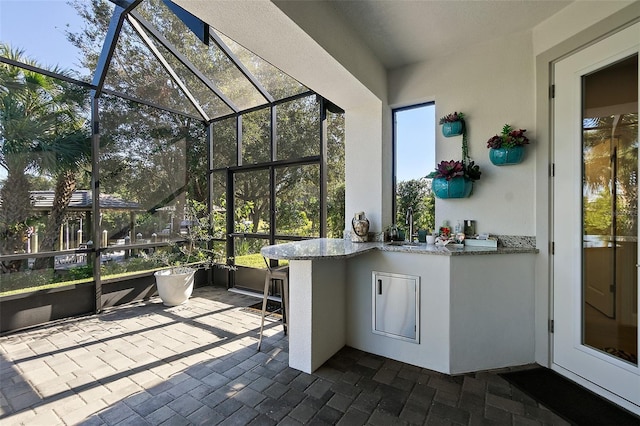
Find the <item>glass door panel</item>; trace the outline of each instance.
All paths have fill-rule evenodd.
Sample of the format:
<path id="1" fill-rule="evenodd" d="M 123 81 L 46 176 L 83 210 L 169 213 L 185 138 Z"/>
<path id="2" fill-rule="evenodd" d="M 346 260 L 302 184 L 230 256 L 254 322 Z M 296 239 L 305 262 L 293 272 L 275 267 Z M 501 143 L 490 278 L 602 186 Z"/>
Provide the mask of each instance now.
<path id="1" fill-rule="evenodd" d="M 233 202 L 234 214 L 232 238 L 233 238 L 233 264 L 237 267 L 233 273 L 233 287 L 261 294 L 263 290 L 266 265 L 260 253 L 261 248 L 269 244 L 271 225 L 271 195 L 270 170 L 268 169 L 237 171 L 233 173 L 234 197 Z"/>
<path id="2" fill-rule="evenodd" d="M 637 305 L 638 165 L 638 56 L 634 55 L 583 77 L 582 140 L 583 171 L 582 188 L 583 243 L 582 256 L 582 344 L 604 352 L 635 365 L 638 361 Z"/>

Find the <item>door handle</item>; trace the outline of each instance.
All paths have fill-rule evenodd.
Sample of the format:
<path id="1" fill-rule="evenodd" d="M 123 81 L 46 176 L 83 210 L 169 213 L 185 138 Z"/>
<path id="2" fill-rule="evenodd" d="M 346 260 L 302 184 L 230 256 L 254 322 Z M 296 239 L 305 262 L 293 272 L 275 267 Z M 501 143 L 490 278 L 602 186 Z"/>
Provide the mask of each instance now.
<path id="1" fill-rule="evenodd" d="M 377 281 L 377 293 L 378 295 L 382 295 L 382 281 L 383 280 L 379 279 Z"/>

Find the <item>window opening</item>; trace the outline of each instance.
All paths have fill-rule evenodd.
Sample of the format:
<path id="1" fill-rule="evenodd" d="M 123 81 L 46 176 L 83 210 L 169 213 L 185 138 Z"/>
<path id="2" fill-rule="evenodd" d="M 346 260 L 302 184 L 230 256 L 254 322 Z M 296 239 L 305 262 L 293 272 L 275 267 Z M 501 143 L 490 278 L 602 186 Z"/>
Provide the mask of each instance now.
<path id="1" fill-rule="evenodd" d="M 406 212 L 409 207 L 413 208 L 414 230 L 433 230 L 435 217 L 435 199 L 431 189 L 431 179 L 424 177 L 435 168 L 435 103 L 427 103 L 395 109 L 393 113 L 394 178 L 394 194 L 393 205 L 395 222 L 401 230 L 406 227 Z"/>

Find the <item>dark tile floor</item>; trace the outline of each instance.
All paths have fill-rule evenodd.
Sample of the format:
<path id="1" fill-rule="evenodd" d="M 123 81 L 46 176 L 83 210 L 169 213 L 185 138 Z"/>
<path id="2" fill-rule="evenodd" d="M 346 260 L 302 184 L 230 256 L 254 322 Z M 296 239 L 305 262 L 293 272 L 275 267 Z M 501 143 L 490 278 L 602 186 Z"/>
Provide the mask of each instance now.
<path id="1" fill-rule="evenodd" d="M 288 368 L 287 340 L 278 321 L 268 322 L 262 353 L 256 351 L 260 317 L 243 309 L 257 300 L 214 287 L 198 288 L 187 304 L 171 308 L 163 306 L 158 299 L 115 308 L 99 315 L 61 321 L 44 327 L 0 337 L 0 425 L 93 425 L 194 424 L 253 425 L 294 424 L 385 425 L 400 424 L 521 425 L 566 424 L 564 421 L 513 387 L 494 372 L 482 372 L 452 377 L 346 347 L 312 375 Z"/>

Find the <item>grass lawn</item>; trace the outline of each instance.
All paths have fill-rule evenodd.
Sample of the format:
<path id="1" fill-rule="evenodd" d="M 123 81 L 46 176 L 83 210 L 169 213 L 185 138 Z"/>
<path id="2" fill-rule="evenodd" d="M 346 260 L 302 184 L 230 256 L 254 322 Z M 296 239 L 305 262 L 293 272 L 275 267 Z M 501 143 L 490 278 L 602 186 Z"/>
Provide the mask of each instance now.
<path id="1" fill-rule="evenodd" d="M 235 258 L 235 265 L 240 266 L 256 268 L 261 269 L 266 269 L 266 265 L 264 259 L 260 253 L 253 254 L 240 256 Z M 288 260 L 279 260 L 279 266 L 288 265 Z"/>

